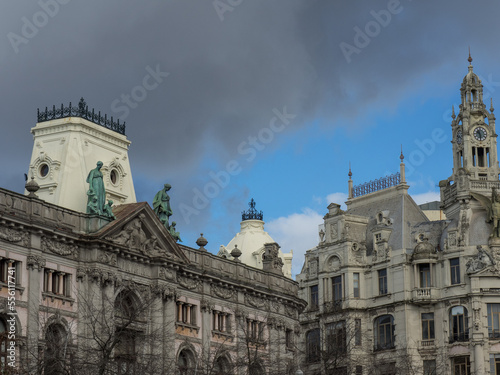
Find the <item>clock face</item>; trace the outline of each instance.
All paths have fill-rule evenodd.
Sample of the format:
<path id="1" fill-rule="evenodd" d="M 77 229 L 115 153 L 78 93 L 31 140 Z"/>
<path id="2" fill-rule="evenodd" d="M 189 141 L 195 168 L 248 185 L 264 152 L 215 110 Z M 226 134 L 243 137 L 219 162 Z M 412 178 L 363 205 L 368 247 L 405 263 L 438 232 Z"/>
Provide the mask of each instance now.
<path id="1" fill-rule="evenodd" d="M 463 135 L 462 130 L 458 130 L 456 134 L 456 140 L 458 144 L 462 144 L 463 139 Z"/>
<path id="2" fill-rule="evenodd" d="M 486 139 L 487 133 L 486 129 L 482 127 L 476 127 L 473 132 L 474 137 L 478 140 L 480 141 L 484 141 Z"/>

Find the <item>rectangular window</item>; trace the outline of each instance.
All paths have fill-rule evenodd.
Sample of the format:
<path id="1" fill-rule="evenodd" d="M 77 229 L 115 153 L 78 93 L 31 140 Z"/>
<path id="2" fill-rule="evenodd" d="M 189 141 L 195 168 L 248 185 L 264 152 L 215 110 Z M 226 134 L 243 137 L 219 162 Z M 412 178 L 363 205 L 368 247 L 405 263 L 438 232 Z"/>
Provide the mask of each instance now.
<path id="1" fill-rule="evenodd" d="M 332 280 L 333 300 L 334 302 L 338 302 L 342 301 L 342 277 L 340 274 L 339 276 L 333 277 Z"/>
<path id="2" fill-rule="evenodd" d="M 10 281 L 16 284 L 16 285 L 20 283 L 20 275 L 17 273 L 21 271 L 20 262 L 9 259 L 0 259 L 0 282 L 8 284 L 10 275 Z"/>
<path id="3" fill-rule="evenodd" d="M 500 338 L 500 304 L 487 304 L 488 326 L 489 338 Z"/>
<path id="4" fill-rule="evenodd" d="M 355 330 L 354 335 L 355 333 L 354 342 L 354 343 L 356 346 L 360 346 L 362 344 L 361 335 L 361 319 L 355 319 Z"/>
<path id="5" fill-rule="evenodd" d="M 490 374 L 495 375 L 500 375 L 500 354 L 490 354 Z"/>
<path id="6" fill-rule="evenodd" d="M 360 274 L 358 273 L 353 273 L 353 297 L 355 298 L 359 298 L 360 296 Z"/>
<path id="7" fill-rule="evenodd" d="M 212 313 L 212 330 L 217 332 L 230 333 L 231 329 L 230 324 L 230 314 L 215 310 Z"/>
<path id="8" fill-rule="evenodd" d="M 452 370 L 454 375 L 469 375 L 471 374 L 470 369 L 470 361 L 468 356 L 463 356 L 465 357 L 456 357 L 452 359 L 453 366 L 452 364 L 453 369 Z"/>
<path id="9" fill-rule="evenodd" d="M 318 285 L 315 285 L 310 287 L 310 306 L 311 310 L 317 310 L 319 307 L 319 298 Z"/>
<path id="10" fill-rule="evenodd" d="M 423 375 L 437 375 L 436 368 L 436 361 L 434 360 L 424 360 L 423 363 Z"/>
<path id="11" fill-rule="evenodd" d="M 358 375 L 363 375 L 363 367 L 361 366 L 356 366 L 355 369 L 355 374 Z"/>
<path id="12" fill-rule="evenodd" d="M 314 329 L 307 332 L 306 337 L 306 358 L 308 362 L 317 362 L 321 359 L 320 334 L 320 329 Z"/>
<path id="13" fill-rule="evenodd" d="M 420 280 L 420 287 L 423 288 L 427 288 L 431 287 L 431 278 L 430 265 L 428 264 L 420 264 L 419 266 Z"/>
<path id="14" fill-rule="evenodd" d="M 326 335 L 327 351 L 329 354 L 340 353 L 345 353 L 347 349 L 346 332 L 346 326 L 345 321 L 340 321 L 338 322 L 330 323 L 325 325 L 326 331 Z"/>
<path id="15" fill-rule="evenodd" d="M 434 313 L 422 313 L 421 315 L 422 329 L 422 340 L 432 340 L 435 338 L 434 321 Z"/>
<path id="16" fill-rule="evenodd" d="M 451 283 L 452 285 L 459 284 L 460 284 L 461 281 L 460 276 L 460 265 L 459 258 L 452 258 L 454 259 L 450 259 L 450 265 Z"/>
<path id="17" fill-rule="evenodd" d="M 264 323 L 257 320 L 249 319 L 247 319 L 247 335 L 249 340 L 254 342 L 259 341 L 264 341 L 264 329 L 265 325 Z"/>
<path id="18" fill-rule="evenodd" d="M 379 295 L 383 295 L 388 293 L 387 282 L 387 269 L 383 269 L 378 271 L 379 291 Z"/>
<path id="19" fill-rule="evenodd" d="M 177 301 L 177 322 L 182 323 L 188 325 L 196 326 L 197 316 L 197 306 L 192 304 L 187 303 L 182 301 Z"/>
<path id="20" fill-rule="evenodd" d="M 71 297 L 71 275 L 64 272 L 60 272 L 52 269 L 44 269 L 44 275 L 43 290 L 45 293 L 49 293 L 62 296 Z"/>
<path id="21" fill-rule="evenodd" d="M 291 349 L 295 348 L 294 347 L 293 332 L 291 329 L 286 329 L 285 334 L 286 348 Z"/>

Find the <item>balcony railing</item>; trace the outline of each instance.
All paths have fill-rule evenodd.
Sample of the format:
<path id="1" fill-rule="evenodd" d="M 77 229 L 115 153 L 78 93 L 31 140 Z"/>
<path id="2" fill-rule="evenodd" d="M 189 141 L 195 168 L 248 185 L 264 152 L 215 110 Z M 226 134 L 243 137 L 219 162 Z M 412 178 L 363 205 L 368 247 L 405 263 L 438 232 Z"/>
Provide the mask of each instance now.
<path id="1" fill-rule="evenodd" d="M 467 332 L 457 333 L 452 333 L 449 338 L 449 342 L 451 343 L 456 342 L 464 342 L 469 341 L 469 335 L 468 330 Z"/>
<path id="2" fill-rule="evenodd" d="M 353 188 L 353 197 L 357 197 L 388 188 L 394 186 L 398 185 L 400 182 L 400 174 L 399 172 L 392 175 L 387 176 L 355 186 Z"/>
<path id="3" fill-rule="evenodd" d="M 426 340 L 421 340 L 420 343 L 420 347 L 425 349 L 429 349 L 435 347 L 435 340 L 433 339 L 428 339 Z"/>
<path id="4" fill-rule="evenodd" d="M 436 288 L 430 287 L 428 288 L 418 288 L 414 289 L 412 294 L 413 300 L 416 303 L 431 303 L 437 301 L 439 298 L 440 291 Z"/>

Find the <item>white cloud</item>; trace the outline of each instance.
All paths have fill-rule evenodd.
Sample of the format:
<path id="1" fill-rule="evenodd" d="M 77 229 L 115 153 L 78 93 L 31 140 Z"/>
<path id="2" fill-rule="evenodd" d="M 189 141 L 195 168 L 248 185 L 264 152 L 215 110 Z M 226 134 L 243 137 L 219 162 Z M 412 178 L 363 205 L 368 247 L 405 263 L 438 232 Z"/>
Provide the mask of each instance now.
<path id="1" fill-rule="evenodd" d="M 309 208 L 305 208 L 302 213 L 294 213 L 286 217 L 281 217 L 266 223 L 266 229 L 274 240 L 281 246 L 281 250 L 286 253 L 293 249 L 292 274 L 294 276 L 301 271 L 304 261 L 304 255 L 306 251 L 316 246 L 319 241 L 318 226 L 323 223 L 323 216 Z"/>
<path id="2" fill-rule="evenodd" d="M 327 202 L 327 204 L 334 203 L 341 204 L 341 209 L 345 210 L 346 208 L 346 206 L 344 202 L 348 199 L 348 195 L 344 193 L 340 192 L 330 193 L 326 198 Z"/>
<path id="3" fill-rule="evenodd" d="M 411 195 L 411 196 L 418 205 L 430 202 L 436 201 L 440 201 L 440 194 L 439 192 L 431 191 L 427 191 L 429 192 L 419 194 Z"/>

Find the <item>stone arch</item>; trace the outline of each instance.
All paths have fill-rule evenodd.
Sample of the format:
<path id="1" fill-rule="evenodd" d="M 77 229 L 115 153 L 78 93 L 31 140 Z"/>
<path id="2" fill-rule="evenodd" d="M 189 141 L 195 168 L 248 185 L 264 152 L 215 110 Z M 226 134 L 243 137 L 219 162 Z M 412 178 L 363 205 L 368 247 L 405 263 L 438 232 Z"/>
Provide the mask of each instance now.
<path id="1" fill-rule="evenodd" d="M 230 357 L 228 353 L 224 353 L 220 355 L 215 359 L 214 368 L 214 375 L 228 375 L 233 374 L 233 364 Z"/>
<path id="2" fill-rule="evenodd" d="M 188 344 L 185 344 L 180 347 L 178 351 L 176 364 L 177 370 L 179 375 L 194 375 L 197 367 L 196 352 L 192 346 Z"/>

